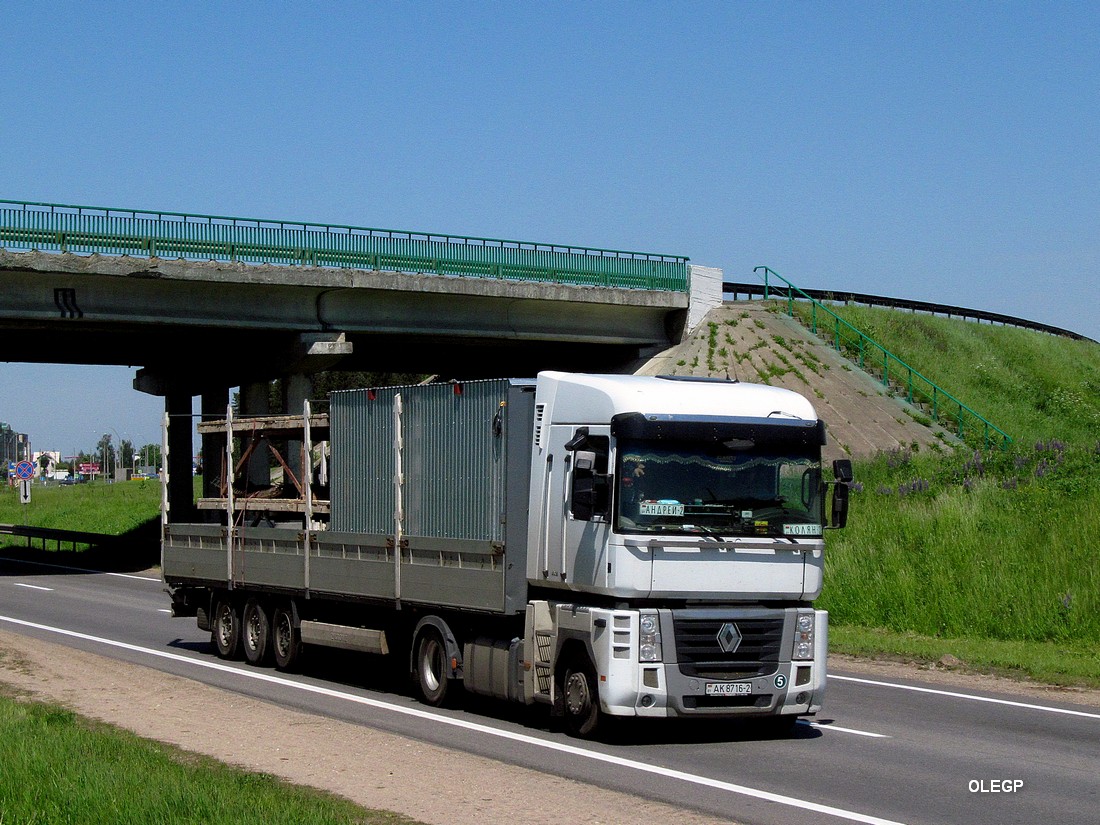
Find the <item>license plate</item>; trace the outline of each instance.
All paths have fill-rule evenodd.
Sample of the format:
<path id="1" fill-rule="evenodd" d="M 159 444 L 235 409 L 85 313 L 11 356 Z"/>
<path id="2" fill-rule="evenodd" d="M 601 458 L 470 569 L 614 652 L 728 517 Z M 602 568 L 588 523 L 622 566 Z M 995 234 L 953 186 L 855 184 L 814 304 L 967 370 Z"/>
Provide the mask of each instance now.
<path id="1" fill-rule="evenodd" d="M 705 687 L 705 693 L 709 696 L 727 696 L 752 695 L 752 683 L 708 683 Z"/>

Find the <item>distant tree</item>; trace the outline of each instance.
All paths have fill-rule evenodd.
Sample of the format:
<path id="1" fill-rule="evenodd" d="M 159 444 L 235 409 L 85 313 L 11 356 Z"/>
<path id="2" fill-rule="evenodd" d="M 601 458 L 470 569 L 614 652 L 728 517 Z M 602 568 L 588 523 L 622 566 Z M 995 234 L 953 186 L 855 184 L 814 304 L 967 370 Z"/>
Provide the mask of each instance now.
<path id="1" fill-rule="evenodd" d="M 97 455 L 100 462 L 104 465 L 101 470 L 105 478 L 109 478 L 113 476 L 116 463 L 115 453 L 111 434 L 104 434 L 96 445 Z"/>
<path id="2" fill-rule="evenodd" d="M 120 448 L 121 456 L 120 461 L 122 468 L 133 467 L 135 463 L 134 461 L 135 451 L 133 443 L 129 439 L 124 439 L 121 443 Z"/>
<path id="3" fill-rule="evenodd" d="M 148 466 L 158 470 L 161 465 L 161 445 L 158 444 L 148 443 L 137 450 L 138 456 L 137 458 L 139 466 Z"/>

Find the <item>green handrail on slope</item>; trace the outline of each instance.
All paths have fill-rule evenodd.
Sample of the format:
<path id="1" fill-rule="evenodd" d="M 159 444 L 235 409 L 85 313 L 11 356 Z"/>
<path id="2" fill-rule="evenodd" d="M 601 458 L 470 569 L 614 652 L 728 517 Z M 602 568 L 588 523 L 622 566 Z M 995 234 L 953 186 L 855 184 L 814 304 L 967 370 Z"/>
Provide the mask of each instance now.
<path id="1" fill-rule="evenodd" d="M 0 247 L 55 251 L 324 267 L 354 268 L 445 275 L 682 292 L 688 290 L 688 257 L 681 256 L 352 226 L 0 200 Z"/>
<path id="2" fill-rule="evenodd" d="M 786 297 L 788 315 L 794 317 L 794 302 L 796 295 L 811 305 L 811 331 L 818 335 L 818 309 L 832 317 L 831 330 L 834 347 L 838 352 L 844 350 L 853 358 L 857 356 L 860 368 L 865 370 L 869 356 L 877 365 L 881 356 L 882 384 L 889 386 L 892 366 L 895 381 L 904 385 L 908 402 L 912 404 L 917 397 L 930 404 L 932 420 L 939 421 L 942 412 L 957 422 L 956 434 L 963 440 L 967 434 L 967 423 L 971 422 L 982 429 L 986 449 L 990 447 L 994 438 L 1000 438 L 1000 448 L 1005 449 L 1012 440 L 1009 435 L 917 371 L 821 303 L 766 266 L 754 267 L 754 274 L 763 271 L 765 287 L 764 293 L 765 301 L 771 297 L 771 277 L 778 278 L 786 287 L 775 290 Z M 899 380 L 898 374 L 906 376 Z"/>

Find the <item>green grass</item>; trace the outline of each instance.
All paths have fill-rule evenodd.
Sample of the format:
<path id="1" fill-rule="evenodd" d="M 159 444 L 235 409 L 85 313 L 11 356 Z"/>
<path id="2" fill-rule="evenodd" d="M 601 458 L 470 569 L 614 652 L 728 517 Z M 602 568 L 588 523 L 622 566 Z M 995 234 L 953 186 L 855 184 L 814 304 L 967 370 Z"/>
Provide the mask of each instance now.
<path id="1" fill-rule="evenodd" d="M 886 659 L 927 664 L 947 664 L 948 669 L 965 672 L 977 672 L 1052 685 L 1096 688 L 1100 684 L 1100 656 L 1095 645 L 1001 641 L 984 639 L 931 637 L 912 633 L 896 633 L 877 628 L 866 628 L 852 625 L 830 626 L 829 651 L 867 658 Z"/>
<path id="2" fill-rule="evenodd" d="M 934 661 L 948 653 L 974 669 L 1010 673 L 1049 682 L 1100 686 L 1100 669 L 1095 640 L 1100 637 L 1100 567 L 1094 560 L 1100 542 L 1100 345 L 1028 331 L 867 307 L 832 307 L 840 316 L 1007 432 L 1015 439 L 1008 450 L 945 449 L 940 453 L 897 450 L 857 464 L 849 527 L 830 536 L 824 593 L 818 604 L 830 610 L 832 648 L 842 652 Z"/>
<path id="3" fill-rule="evenodd" d="M 289 785 L 269 775 L 246 772 L 88 720 L 58 707 L 0 697 L 0 822 L 30 825 L 41 823 L 179 823 L 216 822 L 222 825 L 253 825 L 257 823 L 361 823 L 365 825 L 408 825 L 414 821 L 390 812 L 368 810 L 329 794 Z"/>
<path id="4" fill-rule="evenodd" d="M 1100 546 L 1100 451 L 1068 446 L 1059 449 L 1015 449 L 1008 452 L 960 453 L 944 457 L 898 451 L 858 464 L 848 527 L 831 535 L 826 561 L 826 585 L 820 604 L 831 611 L 832 622 L 937 637 L 1085 645 L 1100 637 L 1100 566 L 1095 563 L 1095 548 Z"/>
<path id="5" fill-rule="evenodd" d="M 158 516 L 161 496 L 159 480 L 148 480 L 120 482 L 108 484 L 100 481 L 68 486 L 53 484 L 43 486 L 37 482 L 33 484 L 30 504 L 21 505 L 18 488 L 0 487 L 0 523 L 5 523 L 119 535 L 125 533 Z"/>
<path id="6" fill-rule="evenodd" d="M 1054 438 L 1078 444 L 1094 444 L 1100 437 L 1100 345 L 1089 341 L 1077 340 L 1020 329 L 870 307 L 829 306 L 835 313 L 1007 433 L 1014 441 L 1027 443 Z M 796 302 L 796 309 L 802 318 L 808 318 L 808 304 Z M 819 324 L 825 324 L 819 311 Z"/>

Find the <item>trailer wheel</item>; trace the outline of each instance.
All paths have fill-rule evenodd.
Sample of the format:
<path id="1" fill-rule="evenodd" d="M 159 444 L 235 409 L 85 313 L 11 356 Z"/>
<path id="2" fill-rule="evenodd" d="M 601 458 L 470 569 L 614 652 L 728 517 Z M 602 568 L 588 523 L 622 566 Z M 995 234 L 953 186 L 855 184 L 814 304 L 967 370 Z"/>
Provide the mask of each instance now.
<path id="1" fill-rule="evenodd" d="M 438 630 L 429 626 L 417 637 L 415 678 L 420 697 L 426 704 L 437 707 L 443 705 L 447 698 L 451 682 L 445 644 Z"/>
<path id="2" fill-rule="evenodd" d="M 276 668 L 282 671 L 291 671 L 295 670 L 299 662 L 302 651 L 302 646 L 299 630 L 294 627 L 292 614 L 290 606 L 279 606 L 274 609 L 272 617 L 272 625 L 271 629 L 273 654 Z"/>
<path id="3" fill-rule="evenodd" d="M 261 666 L 267 663 L 270 650 L 270 621 L 268 613 L 262 602 L 255 598 L 250 598 L 245 605 L 242 616 L 241 634 L 245 657 L 249 664 Z"/>
<path id="4" fill-rule="evenodd" d="M 240 629 L 240 616 L 233 604 L 228 598 L 220 597 L 216 603 L 213 613 L 211 640 L 219 657 L 225 659 L 234 659 L 238 657 L 241 636 Z"/>
<path id="5" fill-rule="evenodd" d="M 595 670 L 585 654 L 577 654 L 568 660 L 561 672 L 560 684 L 563 716 L 566 729 L 570 735 L 580 738 L 591 738 L 599 726 L 601 716 Z"/>

